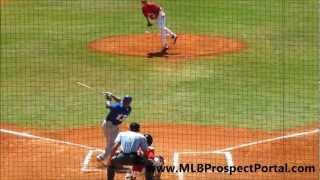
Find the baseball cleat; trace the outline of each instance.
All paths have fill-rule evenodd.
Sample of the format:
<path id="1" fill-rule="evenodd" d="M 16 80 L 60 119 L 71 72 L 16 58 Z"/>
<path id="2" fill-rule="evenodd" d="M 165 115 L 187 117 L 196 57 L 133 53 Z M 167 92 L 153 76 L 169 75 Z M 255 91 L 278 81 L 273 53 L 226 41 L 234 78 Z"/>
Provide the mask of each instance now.
<path id="1" fill-rule="evenodd" d="M 104 158 L 102 156 L 98 155 L 97 157 L 96 155 L 96 159 L 99 161 L 104 161 Z"/>
<path id="2" fill-rule="evenodd" d="M 172 36 L 173 42 L 173 44 L 176 44 L 177 38 L 178 38 L 177 35 L 173 35 L 175 36 Z"/>

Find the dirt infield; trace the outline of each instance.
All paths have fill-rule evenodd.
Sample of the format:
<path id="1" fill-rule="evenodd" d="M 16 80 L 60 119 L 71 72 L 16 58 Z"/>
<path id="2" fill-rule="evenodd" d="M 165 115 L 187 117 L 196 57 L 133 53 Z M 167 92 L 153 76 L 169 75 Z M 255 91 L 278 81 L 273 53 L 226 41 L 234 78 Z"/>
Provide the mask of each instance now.
<path id="1" fill-rule="evenodd" d="M 246 47 L 244 43 L 230 38 L 225 37 L 207 36 L 203 35 L 183 34 L 178 34 L 178 39 L 175 45 L 173 45 L 172 39 L 168 39 L 170 43 L 170 47 L 167 54 L 163 54 L 159 52 L 161 48 L 160 37 L 158 34 L 137 34 L 139 35 L 134 35 L 112 36 L 100 39 L 94 41 L 89 43 L 88 46 L 93 51 L 111 54 L 132 56 L 149 57 L 149 58 L 156 57 L 163 57 L 171 59 L 177 59 L 192 58 L 200 56 L 213 56 L 222 54 L 238 52 Z"/>
<path id="2" fill-rule="evenodd" d="M 185 179 L 263 179 L 317 179 L 319 175 L 319 132 L 314 130 L 319 126 L 296 129 L 285 133 L 281 132 L 268 132 L 211 126 L 182 125 L 160 124 L 142 124 L 142 131 L 153 134 L 156 148 L 156 152 L 164 156 L 168 165 L 175 163 L 208 163 L 218 165 L 227 165 L 231 158 L 226 158 L 223 153 L 213 153 L 219 151 L 227 152 L 232 158 L 234 165 L 239 165 L 259 163 L 268 164 L 280 164 L 287 163 L 290 165 L 313 165 L 317 168 L 315 173 L 252 173 L 251 174 L 239 173 L 231 176 L 226 174 L 214 173 L 201 174 L 197 173 L 179 174 L 168 173 L 164 174 L 163 179 L 178 179 L 178 177 Z M 35 129 L 21 128 L 15 126 L 2 124 L 0 135 L 0 147 L 1 179 L 76 179 L 104 179 L 106 178 L 104 169 L 95 160 L 94 156 L 104 145 L 104 140 L 98 127 L 88 127 L 76 129 L 70 129 L 58 131 L 47 131 Z M 12 130 L 15 134 L 2 131 L 4 130 Z M 123 179 L 123 175 L 117 174 L 118 179 Z M 179 156 L 179 160 L 173 158 L 174 154 Z M 122 130 L 126 129 L 126 125 L 122 125 Z M 84 167 L 90 172 L 83 172 Z M 87 155 L 91 152 L 92 156 Z M 36 136 L 28 136 L 31 134 Z M 85 162 L 87 157 L 87 165 Z"/>

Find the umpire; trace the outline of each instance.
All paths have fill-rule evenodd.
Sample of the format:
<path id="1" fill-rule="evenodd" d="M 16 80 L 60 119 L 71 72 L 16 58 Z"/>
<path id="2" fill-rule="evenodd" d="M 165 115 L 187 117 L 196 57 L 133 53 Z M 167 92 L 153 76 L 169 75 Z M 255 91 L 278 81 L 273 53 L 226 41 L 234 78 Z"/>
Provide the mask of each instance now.
<path id="1" fill-rule="evenodd" d="M 108 165 L 107 172 L 108 180 L 113 180 L 115 175 L 115 171 L 118 167 L 122 167 L 122 165 L 144 165 L 146 170 L 145 175 L 145 180 L 153 180 L 154 169 L 152 161 L 148 160 L 145 156 L 147 153 L 147 149 L 148 147 L 146 138 L 141 134 L 139 133 L 140 129 L 140 125 L 136 122 L 132 122 L 129 127 L 129 131 L 119 133 L 114 142 L 114 146 L 112 148 L 111 154 L 108 159 Z M 144 156 L 139 156 L 137 153 L 140 148 L 144 152 Z M 117 150 L 121 145 L 121 152 L 115 156 Z"/>

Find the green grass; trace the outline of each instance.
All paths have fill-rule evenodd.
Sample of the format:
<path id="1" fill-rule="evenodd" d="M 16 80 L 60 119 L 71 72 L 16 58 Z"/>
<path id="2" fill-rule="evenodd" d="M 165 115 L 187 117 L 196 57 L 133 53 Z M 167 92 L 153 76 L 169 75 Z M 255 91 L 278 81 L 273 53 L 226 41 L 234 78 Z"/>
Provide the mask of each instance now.
<path id="1" fill-rule="evenodd" d="M 249 47 L 240 53 L 174 63 L 161 60 L 150 61 L 146 59 L 93 53 L 86 48 L 88 42 L 108 35 L 143 33 L 146 24 L 140 12 L 140 5 L 138 1 L 124 0 L 83 0 L 63 1 L 13 0 L 1 7 L 1 122 L 18 124 L 24 126 L 59 129 L 87 125 L 95 125 L 105 116 L 104 99 L 83 88 L 76 86 L 75 81 L 81 81 L 98 88 L 110 90 L 120 95 L 130 94 L 134 96 L 132 120 L 147 122 L 163 122 L 219 125 L 231 127 L 241 127 L 271 130 L 285 129 L 316 123 L 318 104 L 318 56 L 319 6 L 317 0 L 300 1 L 278 0 L 263 1 L 259 0 L 232 0 L 226 1 L 218 0 L 158 1 L 165 7 L 168 26 L 179 33 L 190 32 L 197 34 L 225 36 L 240 39 Z"/>

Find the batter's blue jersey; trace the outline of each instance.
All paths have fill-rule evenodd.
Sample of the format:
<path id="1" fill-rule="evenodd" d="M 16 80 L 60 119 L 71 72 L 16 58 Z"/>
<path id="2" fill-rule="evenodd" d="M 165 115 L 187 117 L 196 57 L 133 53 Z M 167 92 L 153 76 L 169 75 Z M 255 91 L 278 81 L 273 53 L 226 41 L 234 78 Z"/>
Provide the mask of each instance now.
<path id="1" fill-rule="evenodd" d="M 111 121 L 113 125 L 117 125 L 121 124 L 124 116 L 128 116 L 129 115 L 131 111 L 131 107 L 124 107 L 122 103 L 120 102 L 116 103 L 112 103 L 110 107 L 106 107 L 110 109 L 110 111 L 107 116 L 106 119 L 107 121 Z"/>

